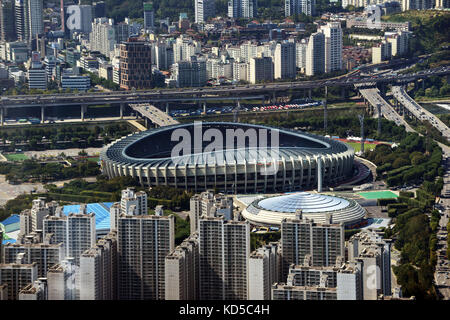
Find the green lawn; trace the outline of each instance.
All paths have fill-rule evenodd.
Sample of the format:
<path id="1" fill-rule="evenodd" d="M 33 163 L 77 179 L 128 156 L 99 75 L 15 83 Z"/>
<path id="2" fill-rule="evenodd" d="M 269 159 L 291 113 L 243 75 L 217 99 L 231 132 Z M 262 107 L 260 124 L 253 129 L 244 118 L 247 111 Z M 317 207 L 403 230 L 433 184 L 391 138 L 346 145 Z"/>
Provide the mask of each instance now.
<path id="1" fill-rule="evenodd" d="M 366 199 L 384 199 L 397 198 L 398 196 L 394 193 L 390 191 L 377 191 L 373 192 L 365 192 L 357 193 Z"/>
<path id="2" fill-rule="evenodd" d="M 361 143 L 355 142 L 344 142 L 349 145 L 355 149 L 355 152 L 359 152 L 361 148 Z M 364 146 L 365 151 L 374 149 L 376 146 L 376 144 L 365 143 Z"/>
<path id="3" fill-rule="evenodd" d="M 29 159 L 25 154 L 21 153 L 16 153 L 14 154 L 3 154 L 8 161 L 21 161 Z"/>
<path id="4" fill-rule="evenodd" d="M 99 161 L 99 157 L 91 157 L 93 158 L 88 158 L 88 161 L 97 162 Z"/>

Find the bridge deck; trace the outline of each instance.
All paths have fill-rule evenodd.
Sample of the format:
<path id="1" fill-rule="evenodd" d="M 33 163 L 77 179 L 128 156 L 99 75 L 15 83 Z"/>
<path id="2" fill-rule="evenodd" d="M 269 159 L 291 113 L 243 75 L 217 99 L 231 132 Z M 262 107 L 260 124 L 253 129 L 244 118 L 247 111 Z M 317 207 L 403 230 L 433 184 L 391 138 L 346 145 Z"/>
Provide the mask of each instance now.
<path id="1" fill-rule="evenodd" d="M 180 123 L 164 112 L 152 105 L 148 104 L 130 104 L 131 108 L 150 120 L 154 123 L 161 127 L 176 124 Z"/>
<path id="2" fill-rule="evenodd" d="M 392 92 L 395 98 L 407 109 L 418 119 L 423 121 L 424 120 L 428 121 L 432 125 L 449 141 L 450 135 L 450 131 L 448 127 L 437 117 L 433 114 L 421 106 L 413 99 L 408 95 L 402 86 L 392 86 Z"/>

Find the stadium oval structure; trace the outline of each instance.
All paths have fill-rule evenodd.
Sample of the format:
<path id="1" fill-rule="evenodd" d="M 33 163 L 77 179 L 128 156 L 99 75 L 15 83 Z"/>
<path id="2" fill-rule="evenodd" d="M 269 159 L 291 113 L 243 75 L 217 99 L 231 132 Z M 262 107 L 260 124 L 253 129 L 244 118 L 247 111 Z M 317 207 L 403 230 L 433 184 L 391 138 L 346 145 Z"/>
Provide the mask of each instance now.
<path id="1" fill-rule="evenodd" d="M 305 190 L 315 188 L 318 180 L 316 175 L 319 158 L 322 164 L 322 176 L 323 186 L 334 185 L 351 177 L 353 173 L 354 149 L 343 143 L 320 136 L 303 132 L 250 124 L 226 122 L 202 122 L 200 128 L 194 123 L 171 125 L 128 135 L 105 146 L 100 155 L 102 173 L 109 177 L 128 176 L 137 178 L 143 187 L 163 185 L 188 189 L 196 192 L 213 189 L 226 193 L 251 193 Z M 211 139 L 205 138 L 205 132 L 209 129 L 215 130 L 226 139 L 236 133 L 235 139 L 244 139 L 243 147 L 216 149 L 207 152 Z M 183 129 L 195 138 L 191 141 L 192 150 L 200 150 L 173 158 L 171 153 L 180 140 L 172 141 L 173 135 L 177 136 L 178 129 Z M 194 143 L 196 134 L 202 134 L 201 150 Z M 248 143 L 255 134 L 259 138 L 257 147 Z M 273 137 L 278 136 L 278 147 L 272 149 Z M 266 137 L 266 147 L 261 147 L 262 137 Z"/>
<path id="2" fill-rule="evenodd" d="M 353 225 L 358 223 L 365 217 L 365 210 L 354 200 L 321 194 L 304 192 L 284 195 L 254 200 L 247 208 L 243 210 L 242 216 L 252 224 L 263 226 L 281 226 L 281 221 L 285 218 L 295 218 L 300 209 L 302 217 L 312 220 L 316 223 L 325 223 L 327 220 L 327 215 L 331 215 L 333 223 L 342 223 L 347 226 Z"/>

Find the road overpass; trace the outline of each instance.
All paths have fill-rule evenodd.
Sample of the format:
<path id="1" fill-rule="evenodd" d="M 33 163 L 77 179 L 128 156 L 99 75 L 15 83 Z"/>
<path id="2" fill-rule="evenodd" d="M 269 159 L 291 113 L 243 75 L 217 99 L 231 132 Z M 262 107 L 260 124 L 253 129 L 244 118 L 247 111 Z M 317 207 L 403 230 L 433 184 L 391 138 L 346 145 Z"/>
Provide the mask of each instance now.
<path id="1" fill-rule="evenodd" d="M 362 86 L 359 91 L 366 101 L 371 104 L 378 113 L 378 107 L 380 108 L 381 114 L 384 117 L 388 120 L 393 121 L 399 126 L 402 125 L 404 126 L 407 132 L 416 132 L 394 109 L 387 101 L 383 99 L 378 88 L 374 87 L 370 88 L 371 84 L 369 83 Z"/>
<path id="2" fill-rule="evenodd" d="M 403 86 L 392 86 L 392 93 L 398 103 L 402 104 L 411 114 L 419 120 L 424 121 L 428 121 L 432 125 L 449 141 L 450 135 L 450 130 L 440 119 L 430 112 L 421 106 L 413 99 L 408 95 Z"/>
<path id="3" fill-rule="evenodd" d="M 139 112 L 142 116 L 146 118 L 146 127 L 148 127 L 147 123 L 147 119 L 148 119 L 155 124 L 161 127 L 180 123 L 174 119 L 166 113 L 154 106 L 149 104 L 131 104 L 130 107 L 137 112 Z"/>
<path id="4" fill-rule="evenodd" d="M 404 75 L 388 74 L 368 76 L 363 77 L 361 76 L 350 75 L 339 78 L 325 80 L 307 81 L 285 82 L 239 86 L 227 86 L 179 89 L 169 89 L 138 91 L 129 91 L 89 93 L 65 94 L 2 96 L 0 106 L 2 108 L 63 106 L 76 105 L 123 104 L 155 103 L 177 101 L 198 101 L 202 99 L 214 100 L 241 99 L 251 96 L 266 96 L 270 97 L 278 93 L 284 93 L 297 90 L 310 90 L 316 88 L 326 88 L 330 86 L 350 87 L 369 82 L 391 84 L 410 82 L 433 76 L 446 75 L 450 74 L 450 67 L 441 67 L 439 68 Z"/>

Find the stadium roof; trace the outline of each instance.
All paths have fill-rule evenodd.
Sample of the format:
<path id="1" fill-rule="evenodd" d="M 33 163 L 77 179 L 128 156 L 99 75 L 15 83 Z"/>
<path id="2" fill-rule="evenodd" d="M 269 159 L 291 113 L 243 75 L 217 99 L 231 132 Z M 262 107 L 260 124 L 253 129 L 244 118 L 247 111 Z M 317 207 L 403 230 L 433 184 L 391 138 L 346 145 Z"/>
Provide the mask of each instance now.
<path id="1" fill-rule="evenodd" d="M 96 230 L 103 230 L 110 229 L 110 214 L 109 210 L 113 203 L 114 202 L 105 202 L 103 203 L 92 203 L 86 205 L 86 210 L 87 214 L 91 213 L 95 213 L 95 218 Z M 79 213 L 80 205 L 67 205 L 63 207 L 63 212 L 65 215 L 69 215 L 69 213 Z"/>
<path id="2" fill-rule="evenodd" d="M 301 209 L 303 213 L 326 212 L 343 209 L 349 206 L 349 201 L 341 198 L 319 194 L 315 194 L 304 192 L 297 193 L 267 198 L 258 202 L 258 206 L 264 209 L 272 211 L 295 213 L 297 209 Z"/>
<path id="3" fill-rule="evenodd" d="M 122 164 L 132 164 L 136 166 L 152 166 L 197 165 L 206 164 L 210 165 L 228 163 L 235 163 L 240 164 L 246 161 L 250 163 L 270 161 L 276 157 L 279 159 L 283 158 L 287 160 L 301 156 L 315 157 L 319 154 L 332 156 L 338 152 L 344 152 L 351 148 L 343 143 L 320 136 L 303 132 L 242 123 L 222 122 L 202 122 L 202 129 L 217 128 L 221 131 L 231 128 L 244 130 L 253 129 L 268 129 L 267 140 L 270 140 L 269 136 L 273 130 L 279 130 L 279 147 L 270 149 L 270 146 L 266 148 L 259 146 L 257 148 L 246 146 L 244 148 L 216 150 L 209 152 L 199 152 L 177 157 L 171 157 L 171 151 L 179 141 L 171 141 L 173 131 L 177 129 L 186 129 L 191 132 L 194 127 L 194 123 L 172 125 L 154 129 L 126 136 L 110 144 L 101 151 L 101 160 L 107 160 Z"/>

